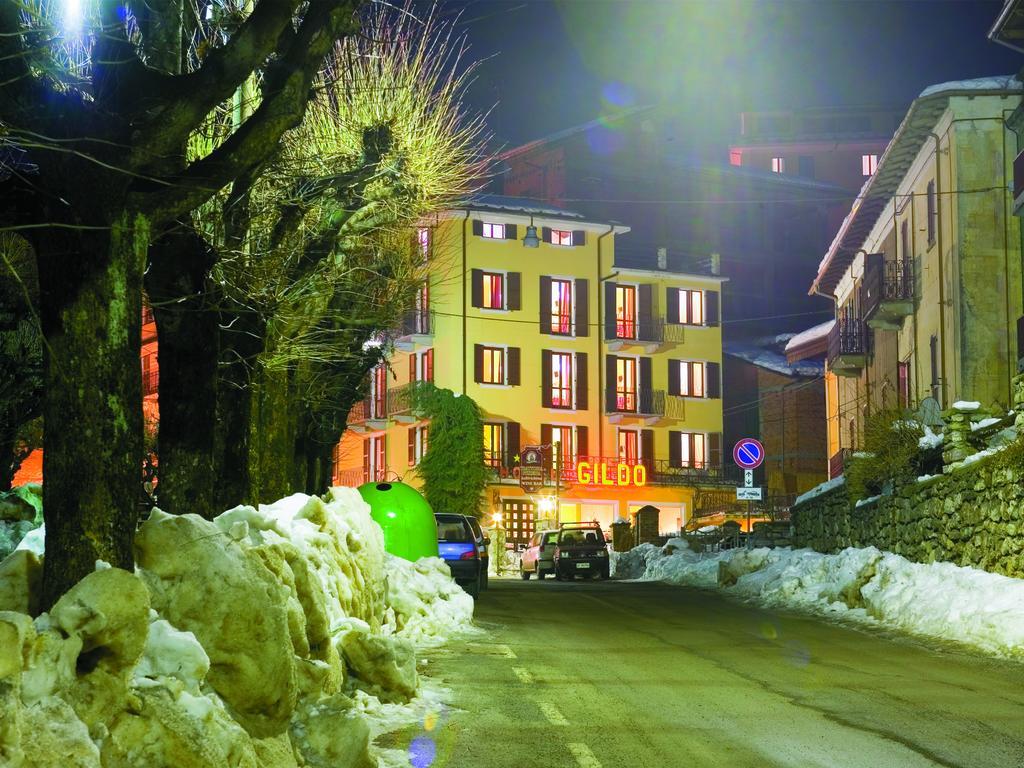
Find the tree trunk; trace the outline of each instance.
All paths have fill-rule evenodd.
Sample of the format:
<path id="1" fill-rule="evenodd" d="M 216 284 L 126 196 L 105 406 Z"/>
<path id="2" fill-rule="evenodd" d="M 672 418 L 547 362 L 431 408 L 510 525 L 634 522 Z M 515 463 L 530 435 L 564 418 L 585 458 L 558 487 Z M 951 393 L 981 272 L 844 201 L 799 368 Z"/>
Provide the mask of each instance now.
<path id="1" fill-rule="evenodd" d="M 208 276 L 216 255 L 201 238 L 190 230 L 176 230 L 161 238 L 151 249 L 151 263 L 146 275 L 146 287 L 157 325 L 158 342 L 160 427 L 158 442 L 159 467 L 158 504 L 163 509 L 177 514 L 196 513 L 208 519 L 223 510 L 215 504 L 215 449 L 216 439 L 219 338 L 219 320 Z"/>
<path id="2" fill-rule="evenodd" d="M 259 459 L 259 502 L 272 502 L 303 488 L 295 483 L 296 406 L 298 395 L 295 390 L 293 369 L 288 368 L 279 368 L 271 370 L 263 369 L 259 378 L 259 411 L 254 423 L 256 448 Z"/>
<path id="3" fill-rule="evenodd" d="M 145 218 L 125 211 L 114 219 L 109 231 L 66 236 L 49 235 L 39 252 L 42 326 L 45 342 L 45 389 L 44 516 L 46 527 L 43 605 L 49 608 L 66 590 L 94 569 L 97 559 L 133 571 L 133 542 L 142 487 L 143 433 L 140 352 L 142 278 L 150 225 Z"/>

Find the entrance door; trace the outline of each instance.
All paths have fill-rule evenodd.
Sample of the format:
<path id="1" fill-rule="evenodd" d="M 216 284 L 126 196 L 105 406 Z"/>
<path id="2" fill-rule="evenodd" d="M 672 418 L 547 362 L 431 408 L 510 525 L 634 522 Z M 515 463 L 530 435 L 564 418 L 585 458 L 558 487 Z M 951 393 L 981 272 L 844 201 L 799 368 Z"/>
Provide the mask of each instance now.
<path id="1" fill-rule="evenodd" d="M 525 548 L 534 534 L 535 526 L 535 505 L 527 500 L 503 500 L 502 505 L 502 521 L 505 532 L 507 548 L 518 551 Z"/>

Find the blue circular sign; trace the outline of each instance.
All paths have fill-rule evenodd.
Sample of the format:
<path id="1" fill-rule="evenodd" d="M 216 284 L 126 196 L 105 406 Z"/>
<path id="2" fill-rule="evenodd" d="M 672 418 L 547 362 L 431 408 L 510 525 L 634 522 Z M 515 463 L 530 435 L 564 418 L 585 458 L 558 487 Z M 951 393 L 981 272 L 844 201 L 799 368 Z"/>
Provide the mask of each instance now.
<path id="1" fill-rule="evenodd" d="M 760 466 L 764 460 L 765 452 L 763 445 L 757 439 L 751 438 L 743 438 L 736 443 L 734 447 L 733 454 L 734 462 L 740 467 L 744 469 L 754 469 Z"/>

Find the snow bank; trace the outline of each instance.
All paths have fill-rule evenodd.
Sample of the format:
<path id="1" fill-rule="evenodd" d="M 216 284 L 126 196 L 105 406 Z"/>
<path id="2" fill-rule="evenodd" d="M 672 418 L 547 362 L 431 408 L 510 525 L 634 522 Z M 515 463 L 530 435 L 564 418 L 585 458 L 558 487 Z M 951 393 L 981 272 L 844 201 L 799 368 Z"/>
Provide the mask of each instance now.
<path id="1" fill-rule="evenodd" d="M 797 497 L 794 502 L 794 506 L 798 505 L 805 501 L 809 500 L 837 488 L 845 483 L 845 476 L 841 475 L 816 486 L 813 488 Z"/>
<path id="2" fill-rule="evenodd" d="M 682 542 L 673 541 L 660 548 L 646 544 L 612 558 L 616 578 L 651 580 L 698 587 L 716 588 L 767 607 L 796 608 L 827 616 L 841 615 L 856 621 L 896 628 L 918 635 L 964 643 L 991 654 L 1024 659 L 1024 581 L 948 563 L 919 564 L 873 548 L 849 548 L 833 556 L 809 550 L 773 549 L 733 550 L 711 554 L 695 554 Z"/>
<path id="3" fill-rule="evenodd" d="M 943 444 L 944 438 L 943 434 L 937 434 L 925 423 L 922 427 L 924 432 L 923 436 L 919 438 L 918 444 L 920 449 L 929 449 L 937 447 Z"/>

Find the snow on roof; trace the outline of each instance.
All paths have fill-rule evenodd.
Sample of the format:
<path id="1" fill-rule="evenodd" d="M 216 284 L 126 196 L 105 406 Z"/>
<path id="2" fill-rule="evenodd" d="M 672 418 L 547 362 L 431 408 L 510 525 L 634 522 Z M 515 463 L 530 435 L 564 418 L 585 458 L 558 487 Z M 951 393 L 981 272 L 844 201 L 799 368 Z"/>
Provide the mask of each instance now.
<path id="1" fill-rule="evenodd" d="M 727 342 L 722 346 L 725 354 L 738 358 L 757 366 L 787 376 L 814 377 L 820 377 L 824 375 L 824 364 L 820 361 L 802 361 L 792 364 L 788 363 L 785 355 L 772 349 L 752 343 L 740 342 Z"/>
<path id="2" fill-rule="evenodd" d="M 953 81 L 932 85 L 924 89 L 918 97 L 921 98 L 949 91 L 988 90 L 1021 90 L 1022 84 L 1015 75 L 1005 75 Z"/>
<path id="3" fill-rule="evenodd" d="M 819 341 L 827 336 L 835 324 L 835 320 L 831 319 L 807 329 L 792 336 L 786 344 L 785 349 L 787 353 L 799 347 L 812 342 Z"/>
<path id="4" fill-rule="evenodd" d="M 475 209 L 479 208 L 492 210 L 513 211 L 536 215 L 584 220 L 585 218 L 582 214 L 542 202 L 534 199 L 492 194 L 479 193 L 470 197 L 460 203 L 459 207 Z"/>

